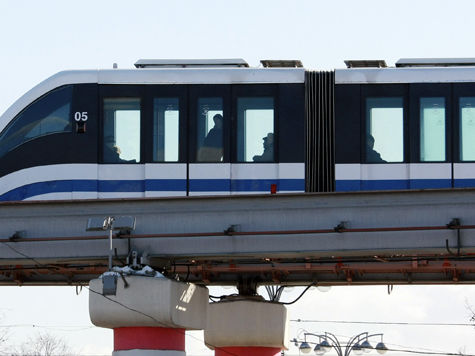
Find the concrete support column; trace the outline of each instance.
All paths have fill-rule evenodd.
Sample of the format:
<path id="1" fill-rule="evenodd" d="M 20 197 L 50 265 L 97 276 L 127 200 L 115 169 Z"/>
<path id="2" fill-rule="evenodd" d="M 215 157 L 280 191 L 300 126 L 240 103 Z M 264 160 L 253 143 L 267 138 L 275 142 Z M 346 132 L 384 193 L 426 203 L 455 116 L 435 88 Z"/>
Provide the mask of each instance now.
<path id="1" fill-rule="evenodd" d="M 185 356 L 185 329 L 175 328 L 149 327 L 123 327 L 114 329 L 114 356 L 154 355 L 169 356 Z"/>
<path id="2" fill-rule="evenodd" d="M 238 297 L 237 298 L 210 304 L 208 311 L 208 322 L 204 334 L 205 343 L 210 348 L 215 350 L 215 356 L 279 356 L 282 349 L 288 349 L 288 338 L 287 334 L 288 326 L 287 312 L 285 306 L 257 299 L 249 299 Z"/>
<path id="3" fill-rule="evenodd" d="M 90 281 L 89 306 L 90 317 L 93 324 L 100 327 L 110 328 L 114 330 L 114 349 L 113 356 L 185 356 L 185 330 L 199 330 L 205 328 L 208 308 L 208 289 L 191 284 L 178 282 L 163 277 L 159 278 L 133 275 L 125 276 L 125 283 L 121 277 L 117 277 L 117 287 L 115 295 L 103 295 L 103 281 L 101 278 Z"/>

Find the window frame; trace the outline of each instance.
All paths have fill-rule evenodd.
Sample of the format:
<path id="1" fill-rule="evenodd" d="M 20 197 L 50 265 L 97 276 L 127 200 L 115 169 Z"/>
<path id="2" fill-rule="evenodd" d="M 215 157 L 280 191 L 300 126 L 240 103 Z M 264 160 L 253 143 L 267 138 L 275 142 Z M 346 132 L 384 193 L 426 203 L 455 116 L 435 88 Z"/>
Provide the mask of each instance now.
<path id="1" fill-rule="evenodd" d="M 363 164 L 397 164 L 408 163 L 410 160 L 410 148 L 408 110 L 408 84 L 367 84 L 361 86 L 361 98 L 360 115 L 361 121 L 360 144 L 360 162 Z M 366 155 L 366 148 L 367 126 L 368 126 L 366 112 L 367 114 L 367 98 L 393 98 L 398 97 L 402 98 L 403 108 L 403 160 L 399 162 L 367 162 Z"/>
<path id="2" fill-rule="evenodd" d="M 410 126 L 411 135 L 410 140 L 410 161 L 412 162 L 428 164 L 433 163 L 442 163 L 451 162 L 453 159 L 453 143 L 452 134 L 453 132 L 451 119 L 452 107 L 452 88 L 451 84 L 439 83 L 433 83 L 429 84 L 425 83 L 416 83 L 414 84 L 410 84 L 409 92 L 410 100 L 409 114 L 411 119 Z M 445 160 L 439 161 L 422 161 L 420 156 L 421 146 L 421 128 L 420 105 L 420 98 L 434 98 L 436 97 L 441 97 L 445 99 Z"/>
<path id="3" fill-rule="evenodd" d="M 452 87 L 453 89 L 452 95 L 453 105 L 452 123 L 453 127 L 452 132 L 453 145 L 452 143 L 453 159 L 453 163 L 474 163 L 475 160 L 461 160 L 461 148 L 462 140 L 461 136 L 460 115 L 460 98 L 465 97 L 475 97 L 475 83 L 454 83 Z"/>
<path id="4" fill-rule="evenodd" d="M 233 85 L 232 98 L 233 109 L 232 107 L 233 119 L 232 132 L 233 132 L 231 145 L 232 149 L 232 163 L 249 164 L 274 164 L 279 162 L 279 137 L 280 133 L 279 128 L 279 93 L 277 84 L 237 84 Z M 237 149 L 238 145 L 238 107 L 237 103 L 238 99 L 245 97 L 257 97 L 255 98 L 264 97 L 272 97 L 274 104 L 274 121 L 273 125 L 274 141 L 274 160 L 270 162 L 239 161 Z"/>
<path id="5" fill-rule="evenodd" d="M 188 153 L 187 151 L 189 135 L 188 124 L 188 85 L 180 85 L 156 84 L 154 85 L 148 85 L 144 87 L 146 93 L 144 102 L 146 105 L 144 113 L 144 118 L 143 125 L 144 135 L 142 139 L 144 150 L 144 163 L 167 164 L 188 163 Z M 153 152 L 154 144 L 153 140 L 154 120 L 154 105 L 155 99 L 171 99 L 177 97 L 179 110 L 178 147 L 178 161 L 155 161 L 153 157 Z"/>
<path id="6" fill-rule="evenodd" d="M 147 116 L 145 111 L 148 105 L 147 104 L 144 89 L 144 87 L 139 85 L 99 85 L 99 130 L 97 145 L 98 143 L 98 162 L 101 164 L 134 164 L 136 165 L 145 163 L 145 142 L 144 137 L 146 137 L 146 133 L 144 125 Z M 139 162 L 104 162 L 104 124 L 105 120 L 104 113 L 104 99 L 119 99 L 121 98 L 138 98 L 140 101 L 140 158 Z"/>
<path id="7" fill-rule="evenodd" d="M 190 85 L 189 90 L 188 104 L 190 116 L 188 121 L 189 125 L 188 150 L 189 163 L 205 164 L 210 163 L 216 164 L 223 163 L 229 163 L 231 160 L 231 142 L 233 141 L 231 137 L 231 128 L 233 125 L 233 121 L 231 99 L 231 85 L 225 84 L 204 84 L 200 85 Z M 212 97 L 221 97 L 223 105 L 223 116 L 224 120 L 223 125 L 223 160 L 219 162 L 198 161 L 197 158 L 198 149 L 197 144 L 197 121 L 196 123 L 198 112 L 198 99 L 203 98 L 210 98 Z"/>
<path id="8" fill-rule="evenodd" d="M 180 107 L 180 97 L 172 97 L 154 96 L 152 100 L 152 117 L 151 115 L 152 128 L 147 135 L 151 135 L 152 148 L 151 153 L 151 161 L 154 163 L 175 163 L 179 162 L 180 156 L 180 145 L 181 141 L 180 132 L 181 112 Z M 155 157 L 155 152 L 158 147 L 159 140 L 155 141 L 156 135 L 155 130 L 159 128 L 159 125 L 156 126 L 157 119 L 156 114 L 157 114 L 156 107 L 164 104 L 160 104 L 161 101 L 168 101 L 169 105 L 172 101 L 176 101 L 176 103 L 178 114 L 177 147 L 176 145 L 177 155 L 177 160 L 167 160 L 165 157 L 161 160 Z M 165 130 L 163 137 L 164 143 L 163 147 L 165 148 L 167 146 L 165 144 L 168 137 Z M 165 115 L 163 118 L 164 122 L 162 123 L 165 124 Z M 164 150 L 163 154 L 166 155 L 166 150 Z"/>

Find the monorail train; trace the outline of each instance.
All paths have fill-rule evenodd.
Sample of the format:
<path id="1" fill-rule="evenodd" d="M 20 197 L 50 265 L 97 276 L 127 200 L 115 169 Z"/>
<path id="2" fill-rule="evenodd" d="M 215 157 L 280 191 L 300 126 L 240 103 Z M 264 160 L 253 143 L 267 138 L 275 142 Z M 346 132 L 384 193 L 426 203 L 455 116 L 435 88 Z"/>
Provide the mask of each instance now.
<path id="1" fill-rule="evenodd" d="M 324 72 L 305 70 L 299 61 L 262 61 L 262 68 L 250 68 L 244 60 L 139 60 L 135 69 L 85 70 L 60 72 L 47 79 L 25 94 L 0 117 L 0 201 L 175 196 L 225 194 L 442 188 L 459 187 L 475 187 L 475 59 L 402 59 L 389 69 L 383 61 L 346 61 L 347 68 Z"/>

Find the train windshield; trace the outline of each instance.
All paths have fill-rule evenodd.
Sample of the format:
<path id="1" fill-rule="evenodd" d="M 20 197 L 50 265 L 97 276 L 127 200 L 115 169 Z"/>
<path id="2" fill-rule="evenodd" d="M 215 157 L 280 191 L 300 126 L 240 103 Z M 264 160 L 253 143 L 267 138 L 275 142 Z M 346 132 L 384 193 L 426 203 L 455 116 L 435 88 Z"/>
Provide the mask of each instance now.
<path id="1" fill-rule="evenodd" d="M 72 97 L 72 86 L 68 86 L 55 90 L 33 103 L 17 116 L 5 130 L 0 134 L 0 157 L 24 143 L 39 137 L 54 133 L 71 132 L 72 125 L 71 124 L 70 114 Z"/>

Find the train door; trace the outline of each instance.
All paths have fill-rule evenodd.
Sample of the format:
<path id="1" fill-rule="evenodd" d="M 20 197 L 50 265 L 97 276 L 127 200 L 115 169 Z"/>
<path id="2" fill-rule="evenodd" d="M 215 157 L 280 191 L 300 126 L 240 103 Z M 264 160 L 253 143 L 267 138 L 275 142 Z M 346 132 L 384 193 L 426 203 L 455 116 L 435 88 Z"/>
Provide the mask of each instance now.
<path id="1" fill-rule="evenodd" d="M 398 84 L 387 85 L 367 85 L 362 87 L 362 97 L 361 116 L 363 125 L 361 146 L 362 162 L 360 176 L 361 190 L 382 190 L 409 189 L 409 151 L 407 147 L 409 142 L 407 112 L 407 86 Z"/>
<path id="2" fill-rule="evenodd" d="M 453 99 L 454 113 L 453 117 L 454 157 L 453 173 L 454 187 L 475 187 L 475 142 L 473 138 L 475 137 L 475 84 L 471 83 L 453 84 Z"/>
<path id="3" fill-rule="evenodd" d="M 148 85 L 146 98 L 147 104 L 147 119 L 144 123 L 144 138 L 143 142 L 145 154 L 145 197 L 171 196 L 186 196 L 188 192 L 188 171 L 187 160 L 188 134 L 187 123 L 188 119 L 187 104 L 187 87 L 183 85 Z"/>
<path id="4" fill-rule="evenodd" d="M 142 124 L 145 113 L 145 104 L 143 87 L 134 85 L 102 85 L 99 90 L 101 118 L 99 147 L 98 184 L 98 198 L 139 197 L 144 196 L 145 173 L 144 168 L 144 152 L 142 144 L 143 130 Z"/>
<path id="5" fill-rule="evenodd" d="M 206 195 L 229 194 L 231 190 L 231 166 L 230 161 L 231 133 L 231 85 L 189 85 L 189 121 L 188 140 L 189 144 L 188 157 L 189 161 L 188 172 L 188 187 L 189 195 Z"/>
<path id="6" fill-rule="evenodd" d="M 452 124 L 450 120 L 451 106 L 451 84 L 436 84 L 410 84 L 410 102 L 409 106 L 411 122 L 410 133 L 411 163 L 409 169 L 409 188 L 416 189 L 439 188 L 449 188 L 453 186 L 453 165 L 451 141 Z"/>
<path id="7" fill-rule="evenodd" d="M 278 87 L 274 85 L 234 85 L 232 94 L 234 119 L 233 124 L 233 163 L 231 167 L 231 194 L 268 193 L 279 191 L 279 177 L 282 176 L 278 162 L 279 132 L 278 127 Z"/>

